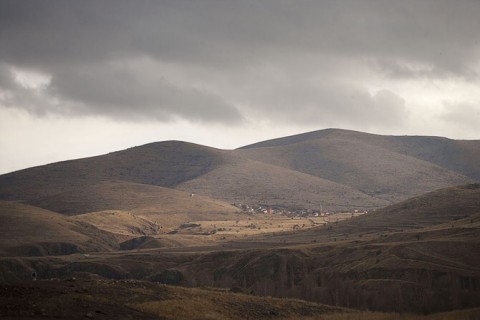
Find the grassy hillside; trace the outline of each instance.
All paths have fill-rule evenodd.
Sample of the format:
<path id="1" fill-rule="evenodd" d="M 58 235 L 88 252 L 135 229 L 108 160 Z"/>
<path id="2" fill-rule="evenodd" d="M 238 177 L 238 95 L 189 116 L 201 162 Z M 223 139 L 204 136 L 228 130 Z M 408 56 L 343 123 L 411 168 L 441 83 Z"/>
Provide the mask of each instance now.
<path id="1" fill-rule="evenodd" d="M 93 253 L 88 256 L 74 255 L 53 258 L 0 258 L 0 269 L 5 281 L 16 281 L 28 278 L 30 270 L 36 270 L 40 279 L 79 277 L 101 277 L 117 279 L 141 279 L 188 286 L 210 286 L 228 288 L 257 295 L 296 298 L 345 307 L 385 311 L 434 312 L 476 307 L 480 304 L 480 186 L 474 184 L 439 190 L 372 213 L 309 230 L 259 235 L 253 238 L 240 238 L 202 247 L 194 243 L 187 247 L 183 244 L 167 243 L 175 240 L 174 236 L 136 238 L 137 244 L 125 243 L 126 247 L 147 249 L 124 252 Z M 145 304 L 145 310 L 164 310 L 161 306 Z"/>
<path id="2" fill-rule="evenodd" d="M 49 165 L 22 170 L 0 176 L 0 199 L 7 200 L 25 200 L 30 201 L 58 194 L 67 191 L 76 192 L 84 186 L 93 185 L 103 181 L 116 180 L 169 187 L 202 175 L 224 162 L 223 156 L 224 152 L 211 148 L 183 142 L 168 141 L 159 143 L 153 143 L 101 156 L 55 163 Z"/>
<path id="3" fill-rule="evenodd" d="M 30 201 L 34 206 L 16 202 L 0 200 L 1 233 L 0 255 L 8 255 L 27 256 L 69 254 L 77 252 L 106 251 L 119 248 L 120 243 L 136 238 L 155 235 L 168 232 L 184 223 L 199 220 L 220 220 L 225 219 L 235 220 L 237 208 L 221 201 L 198 195 L 192 196 L 184 192 L 162 187 L 117 181 L 104 181 L 97 184 L 63 192 L 56 195 Z M 184 245 L 193 241 L 189 239 L 167 240 L 155 240 L 158 246 Z"/>
<path id="4" fill-rule="evenodd" d="M 473 210 L 467 210 L 471 203 L 464 206 L 466 217 L 452 222 L 448 216 L 444 216 L 445 223 L 396 231 L 390 229 L 397 222 L 411 221 L 407 215 L 404 220 L 393 220 L 389 226 L 359 225 L 355 219 L 303 232 L 290 233 L 264 238 L 253 238 L 249 247 L 246 240 L 241 243 L 232 242 L 231 248 L 259 248 L 240 251 L 216 252 L 200 257 L 184 266 L 177 266 L 187 277 L 188 281 L 198 284 L 213 283 L 219 286 L 237 286 L 262 295 L 299 298 L 329 304 L 364 309 L 390 311 L 430 312 L 478 306 L 480 302 L 480 239 L 480 204 Z M 282 242 L 285 248 L 262 249 L 262 241 L 275 245 Z M 421 224 L 425 224 L 425 219 L 419 219 Z"/>
<path id="5" fill-rule="evenodd" d="M 99 230 L 91 225 L 74 222 L 57 213 L 50 211 L 14 202 L 0 201 L 0 254 L 5 255 L 49 255 L 68 254 L 78 252 L 106 250 L 110 250 L 116 246 L 116 242 L 109 234 L 103 233 Z"/>
<path id="6" fill-rule="evenodd" d="M 443 187 L 467 183 L 480 174 L 480 170 L 478 166 L 480 155 L 480 142 L 471 141 L 469 145 L 478 147 L 479 153 L 472 152 L 467 158 L 466 153 L 452 152 L 449 148 L 432 147 L 431 140 L 437 140 L 450 142 L 452 140 L 437 138 L 412 137 L 408 139 L 400 137 L 379 136 L 350 131 L 338 130 L 324 130 L 296 136 L 272 140 L 245 147 L 238 150 L 239 154 L 252 159 L 299 171 L 349 186 L 369 195 L 392 202 L 391 203 Z M 468 168 L 458 163 L 468 158 L 471 164 Z M 429 161 L 433 159 L 444 159 L 446 156 L 451 160 L 445 161 Z M 442 166 L 444 162 L 455 163 L 458 165 Z M 465 169 L 454 172 L 459 166 Z M 453 158 L 459 158 L 456 163 Z"/>
<path id="7" fill-rule="evenodd" d="M 133 211 L 137 212 L 149 210 L 159 214 L 178 213 L 188 213 L 194 211 L 198 213 L 209 213 L 233 212 L 237 210 L 227 203 L 199 195 L 192 196 L 188 193 L 164 187 L 120 181 L 102 181 L 95 184 L 83 186 L 72 190 L 68 190 L 54 195 L 29 201 L 30 204 L 57 212 L 69 215 L 73 215 L 106 210 L 116 210 Z"/>
<path id="8" fill-rule="evenodd" d="M 428 230 L 423 228 L 432 228 L 436 226 L 442 226 L 446 229 L 457 226 L 462 221 L 467 221 L 476 214 L 480 213 L 480 184 L 471 184 L 441 189 L 403 201 L 396 204 L 349 219 L 321 227 L 311 229 L 305 232 L 285 234 L 277 237 L 272 237 L 267 241 L 276 242 L 286 241 L 290 243 L 308 243 L 312 241 L 355 240 L 361 240 L 370 236 L 377 238 L 392 232 L 397 233 L 412 232 L 410 240 L 415 240 L 413 235 L 417 232 Z M 448 234 L 448 230 L 443 230 L 444 234 Z"/>
<path id="9" fill-rule="evenodd" d="M 111 181 L 173 188 L 205 195 L 231 203 L 236 202 L 317 209 L 321 205 L 327 209 L 376 208 L 443 187 L 471 182 L 479 175 L 480 152 L 477 141 L 455 141 L 442 138 L 422 137 L 402 137 L 380 136 L 344 130 L 325 130 L 263 142 L 234 151 L 220 150 L 188 143 L 172 141 L 149 144 L 97 157 L 61 162 L 11 173 L 0 176 L 0 199 L 22 201 L 67 214 L 107 210 L 125 210 L 139 202 L 126 192 L 128 201 L 110 196 L 106 191 L 107 186 L 115 188 Z M 146 195 L 146 202 L 152 202 L 140 187 L 131 187 L 138 190 L 138 195 Z"/>
<path id="10" fill-rule="evenodd" d="M 370 145 L 380 147 L 384 149 L 429 162 L 444 168 L 461 174 L 476 180 L 480 179 L 480 163 L 478 160 L 480 156 L 480 140 L 454 140 L 441 137 L 423 136 L 387 136 L 371 134 L 348 130 L 334 129 L 326 129 L 260 142 L 240 148 L 241 149 L 254 149 L 272 147 L 280 147 L 305 142 L 310 142 L 318 140 L 343 140 L 359 142 Z"/>
<path id="11" fill-rule="evenodd" d="M 387 201 L 374 198 L 347 186 L 296 171 L 256 161 L 239 159 L 241 160 L 225 164 L 210 172 L 195 179 L 180 184 L 177 188 L 186 191 L 209 195 L 213 198 L 220 199 L 230 202 L 237 202 L 251 204 L 264 204 L 270 206 L 278 206 L 317 209 L 318 211 L 320 207 L 337 210 L 357 208 L 375 208 L 387 205 Z"/>
<path id="12" fill-rule="evenodd" d="M 480 251 L 480 214 L 467 219 L 457 221 L 453 228 L 445 226 L 406 232 L 385 234 L 377 237 L 356 237 L 352 239 L 320 240 L 303 245 L 284 243 L 282 247 L 263 247 L 254 242 L 240 250 L 232 242 L 232 247 L 214 248 L 203 250 L 196 248 L 135 251 L 126 253 L 92 254 L 88 257 L 77 255 L 60 257 L 55 260 L 48 258 L 0 259 L 2 274 L 12 273 L 10 280 L 28 278 L 30 270 L 37 270 L 40 279 L 61 278 L 103 277 L 117 279 L 145 279 L 162 283 L 192 286 L 215 286 L 262 296 L 274 296 L 282 298 L 298 298 L 332 305 L 373 310 L 411 312 L 435 312 L 474 307 L 480 305 Z M 144 310 L 165 310 L 169 304 L 143 304 Z M 181 305 L 188 306 L 189 302 L 185 301 Z M 215 300 L 222 305 L 221 298 Z"/>

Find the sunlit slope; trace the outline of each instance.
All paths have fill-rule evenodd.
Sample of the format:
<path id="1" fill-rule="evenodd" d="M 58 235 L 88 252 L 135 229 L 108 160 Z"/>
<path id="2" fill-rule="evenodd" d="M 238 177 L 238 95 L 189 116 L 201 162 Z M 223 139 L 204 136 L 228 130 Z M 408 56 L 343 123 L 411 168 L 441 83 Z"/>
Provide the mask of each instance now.
<path id="1" fill-rule="evenodd" d="M 227 203 L 202 196 L 163 187 L 120 181 L 103 181 L 98 183 L 77 188 L 46 197 L 30 201 L 31 204 L 69 215 L 73 215 L 106 210 L 143 211 L 151 211 L 160 214 L 197 212 L 198 213 L 211 213 L 234 212 L 236 209 Z"/>
<path id="2" fill-rule="evenodd" d="M 76 252 L 89 251 L 110 250 L 116 246 L 116 242 L 109 234 L 105 233 L 90 225 L 72 221 L 58 213 L 18 203 L 5 201 L 0 201 L 0 252 L 5 255 L 51 255 L 68 254 Z"/>

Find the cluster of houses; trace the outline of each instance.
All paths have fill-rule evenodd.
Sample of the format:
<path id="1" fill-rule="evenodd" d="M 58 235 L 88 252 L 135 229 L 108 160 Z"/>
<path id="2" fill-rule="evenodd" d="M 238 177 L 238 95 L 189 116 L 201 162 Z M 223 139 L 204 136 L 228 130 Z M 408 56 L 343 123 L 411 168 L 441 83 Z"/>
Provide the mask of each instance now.
<path id="1" fill-rule="evenodd" d="M 321 210 L 301 209 L 284 208 L 278 207 L 274 208 L 262 205 L 251 205 L 239 203 L 234 203 L 233 205 L 241 210 L 242 213 L 253 214 L 266 214 L 283 215 L 291 217 L 312 217 L 327 216 L 334 213 L 332 212 L 325 212 Z"/>

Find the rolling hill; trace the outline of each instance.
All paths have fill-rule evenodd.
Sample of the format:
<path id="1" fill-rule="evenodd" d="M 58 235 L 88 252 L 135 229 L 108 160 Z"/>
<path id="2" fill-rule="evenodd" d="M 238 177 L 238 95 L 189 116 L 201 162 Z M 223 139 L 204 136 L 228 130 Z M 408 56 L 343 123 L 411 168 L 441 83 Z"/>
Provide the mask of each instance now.
<path id="1" fill-rule="evenodd" d="M 468 224 L 470 218 L 476 221 L 480 212 L 480 183 L 444 188 L 415 197 L 403 201 L 359 216 L 322 227 L 315 228 L 299 233 L 289 233 L 284 235 L 274 236 L 265 241 L 276 243 L 281 242 L 304 244 L 314 242 L 349 240 L 373 237 L 377 238 L 390 233 L 401 235 L 409 234 L 408 240 L 416 239 L 418 232 L 423 232 L 433 227 L 437 231 L 440 227 L 446 235 L 450 229 L 461 230 Z M 472 222 L 472 227 L 479 227 Z"/>
<path id="2" fill-rule="evenodd" d="M 98 211 L 111 210 L 123 210 L 135 213 L 167 214 L 178 213 L 231 213 L 238 210 L 227 203 L 200 195 L 193 196 L 189 193 L 165 187 L 121 181 L 101 181 L 94 184 L 87 184 L 79 188 L 69 189 L 51 196 L 35 199 L 28 202 L 32 205 L 47 209 L 67 215 L 75 215 Z"/>
<path id="3" fill-rule="evenodd" d="M 480 141 L 455 141 L 443 138 L 427 137 L 404 137 L 382 136 L 343 130 L 330 129 L 262 142 L 238 149 L 238 153 L 245 157 L 298 171 L 349 186 L 373 197 L 380 198 L 392 203 L 439 188 L 473 182 L 480 174 Z M 452 145 L 459 146 L 466 145 L 462 152 L 452 152 Z"/>
<path id="4" fill-rule="evenodd" d="M 304 231 L 278 233 L 223 242 L 217 246 L 179 248 L 163 248 L 166 244 L 144 246 L 146 250 L 139 250 L 56 257 L 0 258 L 0 269 L 8 282 L 28 279 L 30 270 L 36 270 L 40 278 L 101 277 L 119 279 L 141 279 L 190 286 L 212 286 L 226 288 L 236 288 L 240 291 L 285 298 L 292 297 L 345 307 L 374 310 L 426 313 L 476 307 L 480 302 L 480 251 L 480 184 L 472 184 L 437 190 L 351 219 Z M 52 214 L 64 224 L 81 219 L 89 219 L 90 213 L 68 217 Z M 125 218 L 121 215 L 113 219 L 106 217 L 105 223 Z M 9 201 L 9 205 L 26 206 Z M 42 209 L 28 207 L 31 211 Z M 103 212 L 103 218 L 110 213 Z"/>
<path id="5" fill-rule="evenodd" d="M 434 137 L 404 137 L 382 136 L 342 130 L 323 130 L 264 142 L 234 150 L 221 150 L 188 143 L 172 141 L 154 143 L 96 157 L 67 161 L 0 175 L 0 282 L 29 281 L 33 269 L 41 279 L 62 278 L 84 278 L 137 279 L 189 286 L 216 286 L 259 295 L 299 298 L 339 306 L 388 311 L 430 312 L 475 307 L 480 304 L 480 242 L 480 184 L 475 182 L 480 176 L 480 141 L 458 141 Z M 338 210 L 369 209 L 368 213 L 335 223 L 335 215 L 328 217 L 332 223 L 307 230 L 270 232 L 275 227 L 271 215 L 262 215 L 263 225 L 254 225 L 249 214 L 239 214 L 233 203 L 255 204 L 285 208 Z M 242 225 L 269 231 L 249 237 L 245 234 L 226 239 L 215 220 L 244 220 Z M 137 311 L 153 313 L 164 304 L 139 304 Z M 181 227 L 188 221 L 196 228 Z M 107 290 L 101 280 L 95 286 Z M 280 217 L 291 222 L 296 217 Z M 197 299 L 185 290 L 186 297 Z"/>
<path id="6" fill-rule="evenodd" d="M 221 150 L 185 142 L 169 141 L 149 144 L 95 157 L 61 162 L 14 172 L 0 176 L 0 200 L 20 201 L 66 214 L 74 214 L 106 210 L 129 210 L 137 205 L 144 196 L 147 204 L 151 202 L 154 187 L 162 187 L 194 193 L 230 203 L 261 204 L 271 206 L 334 210 L 368 209 L 377 208 L 440 188 L 472 182 L 480 176 L 480 141 L 459 141 L 433 137 L 404 137 L 382 136 L 336 129 L 330 129 L 262 142 L 235 150 Z M 124 197 L 108 198 L 115 193 L 115 185 L 126 184 L 121 188 L 131 188 Z M 159 200 L 152 203 L 153 211 L 161 211 L 165 204 Z M 143 190 L 151 186 L 148 196 Z M 112 189 L 111 195 L 107 190 Z"/>
<path id="7" fill-rule="evenodd" d="M 0 199 L 11 200 L 31 201 L 55 195 L 67 191 L 75 192 L 87 185 L 93 185 L 103 181 L 109 181 L 114 180 L 168 187 L 174 186 L 179 183 L 189 180 L 204 174 L 224 162 L 224 151 L 188 143 L 172 141 L 154 143 L 117 152 L 110 153 L 102 156 L 66 161 L 19 171 L 0 176 Z"/>
<path id="8" fill-rule="evenodd" d="M 303 208 L 318 210 L 322 207 L 337 210 L 348 210 L 352 208 L 376 208 L 388 205 L 387 201 L 370 196 L 348 186 L 293 170 L 249 159 L 241 159 L 220 166 L 206 174 L 178 185 L 177 189 L 203 194 L 232 203 L 244 203 L 252 205 L 257 205 L 261 204 L 274 207 Z"/>
<path id="9" fill-rule="evenodd" d="M 69 254 L 78 252 L 109 251 L 118 246 L 113 236 L 108 233 L 103 232 L 91 225 L 79 222 L 72 221 L 60 214 L 50 211 L 19 203 L 6 201 L 0 201 L 0 255 L 29 256 L 58 255 Z"/>
<path id="10" fill-rule="evenodd" d="M 210 286 L 229 288 L 258 295 L 301 299 L 351 308 L 388 311 L 426 313 L 476 307 L 480 302 L 480 254 L 479 250 L 480 228 L 480 185 L 468 185 L 440 190 L 370 213 L 345 221 L 306 231 L 291 232 L 230 242 L 219 248 L 210 247 L 205 250 L 186 248 L 136 250 L 123 253 L 95 254 L 85 257 L 78 255 L 66 256 L 51 260 L 47 257 L 41 261 L 36 258 L 24 258 L 20 261 L 7 258 L 0 259 L 0 268 L 11 272 L 11 282 L 27 277 L 26 270 L 36 269 L 40 278 L 101 277 L 119 279 L 146 279 L 163 283 L 190 286 Z M 396 225 L 403 226 L 404 230 L 391 227 Z"/>
<path id="11" fill-rule="evenodd" d="M 375 146 L 394 152 L 432 163 L 447 169 L 477 180 L 480 179 L 480 163 L 478 160 L 480 156 L 480 140 L 455 140 L 442 137 L 426 136 L 392 136 L 378 135 L 348 130 L 336 129 L 326 129 L 260 142 L 240 148 L 244 150 L 271 147 L 280 147 L 305 142 L 311 142 L 321 140 L 339 140 L 357 142 Z"/>

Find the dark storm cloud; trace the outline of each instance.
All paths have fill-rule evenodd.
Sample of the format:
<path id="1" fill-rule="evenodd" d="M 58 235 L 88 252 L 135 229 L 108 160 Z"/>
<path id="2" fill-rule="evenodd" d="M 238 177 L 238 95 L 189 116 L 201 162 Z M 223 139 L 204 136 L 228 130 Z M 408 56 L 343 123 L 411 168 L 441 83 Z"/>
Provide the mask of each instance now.
<path id="1" fill-rule="evenodd" d="M 301 89 L 301 83 L 287 88 L 273 87 L 281 98 L 264 98 L 251 103 L 260 112 L 277 112 L 277 118 L 292 116 L 291 106 L 297 105 L 298 120 L 309 122 L 310 115 L 322 114 L 331 119 L 347 122 L 365 118 L 381 123 L 389 122 L 392 116 L 406 116 L 403 99 L 388 91 L 371 96 L 361 85 L 366 79 L 356 79 L 357 74 L 341 68 L 346 60 L 367 64 L 373 70 L 391 78 L 458 77 L 473 79 L 479 76 L 473 66 L 478 62 L 480 19 L 480 1 L 451 1 L 442 0 L 412 1 L 205 1 L 2 1 L 0 13 L 0 61 L 16 68 L 34 69 L 51 77 L 51 82 L 44 94 L 66 102 L 69 114 L 100 114 L 115 117 L 128 117 L 132 114 L 164 120 L 176 115 L 190 120 L 237 121 L 246 112 L 237 105 L 234 97 L 223 92 L 245 91 L 237 95 L 248 96 L 252 89 L 246 81 L 219 92 L 210 76 L 220 79 L 245 78 L 245 71 L 268 63 L 279 73 L 289 75 L 288 66 L 294 61 L 303 71 L 302 78 L 318 77 L 316 66 L 319 60 L 328 60 L 331 69 L 324 77 L 344 77 L 359 81 L 358 86 L 346 85 L 336 79 L 331 79 L 332 85 Z M 207 76 L 193 83 L 184 75 L 181 81 L 174 81 L 160 69 L 137 70 L 120 66 L 146 57 L 154 61 L 183 69 L 202 68 Z M 25 107 L 17 100 L 16 107 Z M 49 108 L 47 104 L 38 104 L 43 108 Z"/>
<path id="2" fill-rule="evenodd" d="M 276 0 L 268 1 L 88 1 L 43 1 L 29 2 L 4 0 L 0 18 L 2 25 L 1 37 L 8 42 L 1 50 L 3 56 L 19 62 L 36 64 L 40 62 L 54 64 L 109 59 L 115 56 L 145 54 L 160 58 L 198 63 L 222 64 L 220 63 L 251 64 L 250 59 L 262 60 L 267 58 L 261 54 L 271 54 L 278 50 L 294 51 L 332 52 L 343 55 L 388 57 L 432 64 L 439 68 L 459 72 L 468 68 L 470 60 L 476 56 L 474 51 L 480 44 L 478 39 L 480 4 L 476 0 L 450 1 L 442 0 L 420 1 L 301 1 L 297 2 Z"/>
<path id="3" fill-rule="evenodd" d="M 162 77 L 155 74 L 140 74 L 134 70 L 120 66 L 97 66 L 93 68 L 74 72 L 68 72 L 57 78 L 51 83 L 52 91 L 56 96 L 66 100 L 81 101 L 84 105 L 79 112 L 84 113 L 97 113 L 127 119 L 145 119 L 168 120 L 173 116 L 199 121 L 210 121 L 237 122 L 242 121 L 242 116 L 233 106 L 227 103 L 220 97 L 214 94 L 190 87 L 180 87 L 170 83 Z"/>

